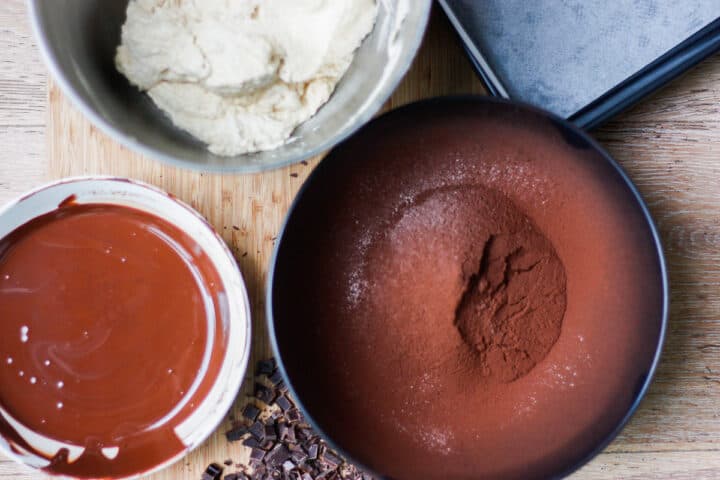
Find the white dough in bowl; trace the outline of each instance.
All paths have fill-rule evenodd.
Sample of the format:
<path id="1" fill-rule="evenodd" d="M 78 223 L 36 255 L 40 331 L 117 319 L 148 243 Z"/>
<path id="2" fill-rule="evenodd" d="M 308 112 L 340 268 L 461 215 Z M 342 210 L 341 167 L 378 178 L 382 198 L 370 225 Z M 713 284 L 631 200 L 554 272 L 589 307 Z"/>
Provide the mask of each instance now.
<path id="1" fill-rule="evenodd" d="M 230 156 L 276 148 L 286 141 L 297 126 L 312 117 L 329 98 L 352 61 L 355 51 L 373 28 L 377 15 L 377 0 L 130 0 L 116 57 L 117 68 L 135 85 L 148 94 L 176 125 L 207 144 L 212 153 Z"/>

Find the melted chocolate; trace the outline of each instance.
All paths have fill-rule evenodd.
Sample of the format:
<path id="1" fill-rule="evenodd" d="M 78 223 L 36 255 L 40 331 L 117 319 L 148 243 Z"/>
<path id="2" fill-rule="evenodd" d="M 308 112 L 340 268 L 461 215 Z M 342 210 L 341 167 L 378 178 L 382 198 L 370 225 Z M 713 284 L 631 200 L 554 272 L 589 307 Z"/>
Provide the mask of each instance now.
<path id="1" fill-rule="evenodd" d="M 218 372 L 225 349 L 219 295 L 223 290 L 218 274 L 198 245 L 187 235 L 161 218 L 127 207 L 96 204 L 78 205 L 70 201 L 62 203 L 59 209 L 27 223 L 0 241 L 0 408 L 0 431 L 19 452 L 22 448 L 51 460 L 45 468 L 50 473 L 87 477 L 125 476 L 146 471 L 182 452 L 186 447 L 173 431 L 204 398 Z M 44 442 L 32 437 L 28 431 L 47 438 Z"/>

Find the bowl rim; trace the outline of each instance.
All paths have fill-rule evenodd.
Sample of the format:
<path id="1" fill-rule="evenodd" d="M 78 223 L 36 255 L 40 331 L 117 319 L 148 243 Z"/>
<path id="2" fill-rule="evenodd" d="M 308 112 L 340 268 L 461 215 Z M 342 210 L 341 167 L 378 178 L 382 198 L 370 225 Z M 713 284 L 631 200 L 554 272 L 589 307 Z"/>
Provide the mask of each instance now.
<path id="1" fill-rule="evenodd" d="M 607 151 L 604 147 L 587 132 L 565 119 L 553 113 L 527 103 L 502 98 L 468 94 L 429 98 L 411 103 L 385 113 L 367 124 L 362 128 L 370 128 L 376 121 L 400 112 L 426 108 L 442 104 L 471 104 L 480 107 L 486 104 L 500 105 L 543 117 L 579 137 L 589 145 L 619 176 L 639 207 L 651 235 L 656 252 L 661 284 L 661 302 L 660 329 L 654 355 L 646 376 L 641 387 L 635 391 L 633 400 L 625 414 L 605 437 L 576 461 L 554 474 L 550 479 L 562 479 L 577 471 L 588 463 L 606 448 L 619 434 L 637 411 L 653 380 L 660 362 L 666 339 L 669 317 L 670 287 L 663 245 L 655 222 L 640 192 L 622 167 Z M 293 213 L 297 208 L 317 173 L 329 161 L 325 160 L 315 168 L 298 192 L 286 215 L 284 222 L 279 232 L 269 266 L 266 288 L 266 321 L 269 337 L 278 367 L 291 394 L 310 425 L 319 433 L 329 446 L 351 462 L 377 478 L 387 478 L 357 462 L 326 433 L 307 409 L 288 375 L 277 339 L 276 322 L 273 306 L 273 292 L 275 273 L 278 267 L 278 255 L 286 236 L 286 230 Z"/>
<path id="2" fill-rule="evenodd" d="M 411 54 L 403 55 L 387 86 L 367 107 L 361 114 L 357 115 L 352 123 L 317 146 L 279 161 L 263 164 L 224 166 L 213 164 L 203 164 L 175 157 L 159 149 L 151 147 L 122 132 L 96 112 L 81 96 L 72 85 L 55 57 L 51 43 L 42 26 L 40 6 L 46 0 L 26 0 L 27 8 L 32 31 L 46 66 L 63 93 L 84 116 L 110 138 L 132 151 L 165 164 L 193 171 L 221 174 L 254 174 L 283 168 L 300 162 L 321 154 L 347 139 L 375 116 L 397 88 L 409 70 L 419 50 L 429 22 L 432 4 L 432 0 L 411 0 L 415 2 L 421 2 L 420 7 L 422 11 L 420 27 L 411 39 Z"/>
<path id="3" fill-rule="evenodd" d="M 229 247 L 212 225 L 202 215 L 189 205 L 168 192 L 145 182 L 129 178 L 107 175 L 88 175 L 68 177 L 45 183 L 17 196 L 0 207 L 0 218 L 26 200 L 37 194 L 56 187 L 69 184 L 103 182 L 135 186 L 162 197 L 180 207 L 190 216 L 198 220 L 222 250 L 222 258 L 237 276 L 235 280 L 239 280 L 235 293 L 241 293 L 240 298 L 231 297 L 229 300 L 243 303 L 238 307 L 242 312 L 238 327 L 243 329 L 245 336 L 241 359 L 234 359 L 227 354 L 223 360 L 223 366 L 232 362 L 236 367 L 236 373 L 232 374 L 226 383 L 221 384 L 219 375 L 210 390 L 223 386 L 223 394 L 206 422 L 208 426 L 202 434 L 175 455 L 150 469 L 124 477 L 107 477 L 113 480 L 132 480 L 147 476 L 165 469 L 177 462 L 204 443 L 219 427 L 225 419 L 226 414 L 232 407 L 240 391 L 248 369 L 252 342 L 252 315 L 247 287 L 241 271 Z M 0 443 L 0 453 L 33 471 L 44 471 L 28 464 L 17 454 Z M 52 475 L 56 479 L 78 480 L 78 477 L 63 475 Z M 176 227 L 183 231 L 186 230 L 173 222 Z M 42 214 L 33 214 L 34 218 Z"/>

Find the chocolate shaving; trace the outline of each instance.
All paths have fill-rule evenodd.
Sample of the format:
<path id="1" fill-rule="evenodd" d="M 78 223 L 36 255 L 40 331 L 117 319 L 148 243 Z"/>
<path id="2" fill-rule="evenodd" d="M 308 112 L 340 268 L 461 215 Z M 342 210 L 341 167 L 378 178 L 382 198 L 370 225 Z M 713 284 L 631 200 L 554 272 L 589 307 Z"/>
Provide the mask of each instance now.
<path id="1" fill-rule="evenodd" d="M 213 463 L 208 466 L 205 471 L 201 476 L 201 480 L 219 480 L 223 471 L 223 467 L 217 464 Z"/>

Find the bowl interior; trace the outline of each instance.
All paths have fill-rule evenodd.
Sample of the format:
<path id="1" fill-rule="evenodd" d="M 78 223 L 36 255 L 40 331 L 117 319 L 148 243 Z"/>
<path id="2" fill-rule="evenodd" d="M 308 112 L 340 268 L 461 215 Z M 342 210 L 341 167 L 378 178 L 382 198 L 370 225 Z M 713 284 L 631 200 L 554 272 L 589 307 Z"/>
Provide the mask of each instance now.
<path id="1" fill-rule="evenodd" d="M 223 241 L 200 215 L 189 207 L 156 188 L 123 179 L 92 177 L 65 180 L 41 187 L 0 210 L 0 239 L 38 216 L 56 210 L 59 204 L 72 196 L 74 202 L 78 204 L 99 203 L 125 206 L 141 210 L 164 219 L 176 226 L 196 242 L 209 258 L 224 286 L 219 303 L 223 314 L 221 320 L 225 344 L 211 349 L 208 355 L 219 360 L 220 366 L 209 390 L 195 410 L 176 426 L 175 433 L 186 449 L 151 470 L 158 470 L 172 463 L 199 445 L 215 430 L 234 401 L 247 368 L 249 358 L 251 333 L 249 303 L 243 279 L 232 255 Z M 32 452 L 17 449 L 14 443 L 0 436 L 0 451 L 26 465 L 41 468 L 49 464 L 47 459 Z M 33 447 L 42 452 L 55 452 L 66 446 L 61 442 L 38 435 L 19 425 L 13 427 L 19 435 Z M 97 472 L 98 477 L 104 472 Z"/>
<path id="2" fill-rule="evenodd" d="M 297 198 L 278 243 L 268 294 L 269 320 L 279 362 L 308 417 L 344 452 L 377 473 L 392 478 L 554 478 L 576 468 L 610 442 L 638 405 L 656 366 L 664 334 L 667 312 L 667 283 L 662 252 L 655 229 L 638 193 L 616 163 L 585 134 L 547 113 L 510 103 L 470 97 L 432 100 L 404 107 L 371 122 L 352 138 L 335 148 L 312 174 Z M 446 265 L 464 258 L 442 236 L 451 206 L 420 211 L 412 208 L 456 185 L 498 188 L 528 215 L 553 244 L 567 272 L 567 305 L 560 335 L 549 354 L 526 375 L 500 387 L 486 389 L 473 371 L 452 360 L 464 345 L 455 332 L 454 273 Z M 433 238 L 422 237 L 424 227 L 435 233 Z M 435 298 L 450 298 L 447 308 Z M 414 244 L 405 257 L 403 245 Z"/>
<path id="3" fill-rule="evenodd" d="M 30 0 L 31 13 L 41 47 L 54 75 L 63 89 L 95 124 L 126 146 L 169 163 L 210 171 L 254 172 L 290 164 L 319 153 L 346 137 L 378 111 L 406 72 L 420 44 L 429 14 L 431 0 L 379 0 L 379 14 L 375 28 L 359 49 L 353 63 L 328 103 L 312 118 L 297 129 L 287 144 L 271 151 L 228 157 L 210 154 L 203 144 L 175 127 L 147 96 L 137 90 L 115 69 L 114 59 L 128 2 L 123 0 L 108 2 L 93 0 Z"/>

